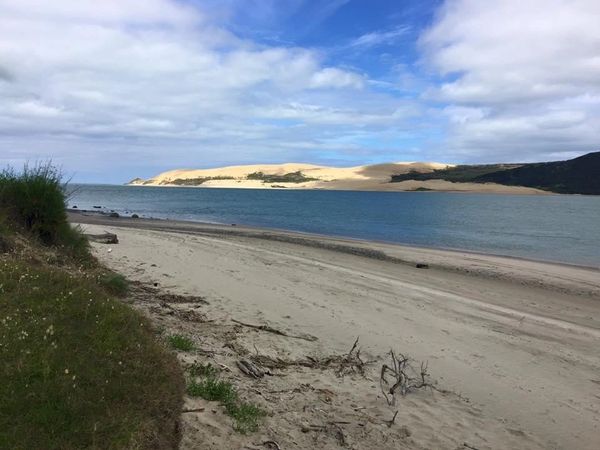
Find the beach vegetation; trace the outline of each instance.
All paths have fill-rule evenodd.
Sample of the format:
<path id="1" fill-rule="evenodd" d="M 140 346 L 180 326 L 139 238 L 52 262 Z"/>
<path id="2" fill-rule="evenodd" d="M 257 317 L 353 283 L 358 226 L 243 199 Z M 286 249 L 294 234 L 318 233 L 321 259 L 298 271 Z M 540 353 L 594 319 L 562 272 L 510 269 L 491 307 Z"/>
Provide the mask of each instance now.
<path id="1" fill-rule="evenodd" d="M 88 263 L 92 260 L 89 250 L 89 244 L 79 228 L 71 226 L 68 222 L 65 204 L 66 200 L 66 184 L 62 182 L 62 175 L 59 170 L 50 163 L 41 163 L 31 166 L 25 165 L 23 171 L 19 173 L 9 168 L 0 172 L 0 214 L 6 227 L 26 233 L 45 244 L 59 248 L 73 257 Z"/>
<path id="2" fill-rule="evenodd" d="M 200 177 L 183 179 L 179 179 L 171 180 L 164 184 L 168 184 L 180 186 L 198 186 L 203 184 L 208 181 L 215 180 L 232 180 L 235 178 L 231 176 L 214 176 L 212 177 Z"/>
<path id="3" fill-rule="evenodd" d="M 264 410 L 257 405 L 242 400 L 239 394 L 231 382 L 219 378 L 217 373 L 214 373 L 211 369 L 210 373 L 200 376 L 200 380 L 193 379 L 188 383 L 187 392 L 191 397 L 200 397 L 206 400 L 220 402 L 223 406 L 226 412 L 234 421 L 234 429 L 243 434 L 257 430 L 261 420 L 266 414 Z"/>
<path id="4" fill-rule="evenodd" d="M 0 351 L 0 448 L 12 449 L 151 448 L 176 448 L 179 439 L 178 424 L 185 382 L 176 357 L 161 344 L 147 319 L 113 296 L 122 292 L 127 280 L 104 270 L 92 257 L 87 240 L 83 234 L 68 224 L 65 208 L 65 187 L 57 170 L 48 164 L 25 168 L 21 174 L 7 169 L 0 176 Z"/>
<path id="5" fill-rule="evenodd" d="M 120 297 L 125 297 L 129 291 L 129 283 L 127 279 L 122 275 L 111 271 L 107 271 L 98 276 L 98 283 L 106 289 L 110 294 Z"/>
<path id="6" fill-rule="evenodd" d="M 3 258 L 0 263 L 0 425 L 0 448 L 74 449 L 79 448 L 146 448 L 161 440 L 176 441 L 175 427 L 180 410 L 183 381 L 176 359 L 158 343 L 148 321 L 126 305 L 111 298 L 108 292 L 90 276 L 61 268 L 54 268 L 12 258 Z"/>
<path id="7" fill-rule="evenodd" d="M 193 341 L 189 338 L 185 336 L 178 334 L 169 335 L 167 339 L 169 344 L 173 349 L 186 352 L 194 350 L 194 345 Z"/>
<path id="8" fill-rule="evenodd" d="M 246 178 L 249 180 L 260 180 L 266 183 L 299 183 L 313 181 L 318 181 L 318 179 L 305 176 L 301 171 L 295 171 L 297 172 L 292 172 L 281 175 L 273 174 L 265 174 L 262 172 L 254 172 L 247 175 Z"/>
<path id="9" fill-rule="evenodd" d="M 215 366 L 209 363 L 205 364 L 200 363 L 196 362 L 189 366 L 187 370 L 189 374 L 193 377 L 213 377 L 217 375 L 220 371 Z"/>

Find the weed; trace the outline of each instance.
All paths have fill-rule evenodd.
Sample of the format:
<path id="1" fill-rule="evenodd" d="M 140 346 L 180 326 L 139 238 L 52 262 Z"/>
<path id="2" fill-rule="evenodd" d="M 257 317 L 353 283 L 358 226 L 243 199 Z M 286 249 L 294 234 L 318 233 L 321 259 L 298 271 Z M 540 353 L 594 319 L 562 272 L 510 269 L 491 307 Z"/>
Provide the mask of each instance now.
<path id="1" fill-rule="evenodd" d="M 193 397 L 200 397 L 210 401 L 219 401 L 225 408 L 226 413 L 234 420 L 234 429 L 242 434 L 257 431 L 260 419 L 266 414 L 261 408 L 253 404 L 241 401 L 237 392 L 232 384 L 228 381 L 219 380 L 214 373 L 206 376 L 200 381 L 193 380 L 188 384 L 187 393 Z"/>
<path id="2" fill-rule="evenodd" d="M 209 401 L 218 401 L 225 405 L 226 405 L 237 400 L 237 394 L 233 386 L 230 382 L 221 380 L 211 376 L 206 378 L 199 382 L 192 381 L 188 387 L 188 395 L 195 397 L 201 397 Z"/>
<path id="3" fill-rule="evenodd" d="M 198 363 L 197 362 L 188 367 L 189 374 L 193 377 L 214 377 L 218 375 L 219 371 L 216 367 L 209 363 L 205 364 Z"/>
<path id="4" fill-rule="evenodd" d="M 171 347 L 177 350 L 188 352 L 194 349 L 194 344 L 192 340 L 185 336 L 177 334 L 174 334 L 168 337 L 168 341 Z"/>

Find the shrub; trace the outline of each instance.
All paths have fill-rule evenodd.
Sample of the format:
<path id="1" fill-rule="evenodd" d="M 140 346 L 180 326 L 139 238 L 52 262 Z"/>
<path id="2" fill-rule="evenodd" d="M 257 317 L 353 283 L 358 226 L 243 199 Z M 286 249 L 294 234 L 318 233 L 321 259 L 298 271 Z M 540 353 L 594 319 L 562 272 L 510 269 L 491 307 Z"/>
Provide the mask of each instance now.
<path id="1" fill-rule="evenodd" d="M 62 176 L 59 170 L 50 163 L 36 165 L 32 167 L 26 165 L 21 173 L 17 173 L 10 168 L 0 172 L 0 214 L 4 216 L 6 225 L 15 230 L 22 230 L 30 233 L 45 244 L 61 247 L 73 256 L 83 260 L 91 260 L 88 242 L 79 229 L 71 227 L 67 220 L 65 191 L 66 185 L 62 183 Z"/>

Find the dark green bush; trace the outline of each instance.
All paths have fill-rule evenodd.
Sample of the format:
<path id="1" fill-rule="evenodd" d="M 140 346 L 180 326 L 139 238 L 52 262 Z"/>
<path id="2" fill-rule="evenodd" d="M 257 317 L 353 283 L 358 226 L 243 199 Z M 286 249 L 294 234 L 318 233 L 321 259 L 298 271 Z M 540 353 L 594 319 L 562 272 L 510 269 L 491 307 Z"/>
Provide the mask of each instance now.
<path id="1" fill-rule="evenodd" d="M 90 259 L 88 242 L 79 229 L 71 227 L 67 219 L 65 190 L 66 184 L 62 182 L 62 175 L 59 170 L 50 163 L 45 163 L 32 166 L 26 165 L 20 174 L 9 168 L 0 173 L 0 216 L 5 217 L 4 226 L 17 230 L 29 232 L 44 244 L 63 248 L 73 256 L 82 259 Z"/>

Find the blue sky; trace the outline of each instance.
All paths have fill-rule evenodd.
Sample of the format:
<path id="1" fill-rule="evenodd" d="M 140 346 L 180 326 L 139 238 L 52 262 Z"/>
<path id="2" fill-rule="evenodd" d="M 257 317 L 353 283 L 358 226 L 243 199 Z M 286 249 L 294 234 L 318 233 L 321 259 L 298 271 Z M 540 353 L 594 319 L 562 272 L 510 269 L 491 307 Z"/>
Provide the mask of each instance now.
<path id="1" fill-rule="evenodd" d="M 600 2 L 593 0 L 423 0 L 117 0 L 0 1 L 0 154 L 0 165 L 20 165 L 28 161 L 52 159 L 77 181 L 120 183 L 137 176 L 147 177 L 168 169 L 256 163 L 303 162 L 343 165 L 399 161 L 486 162 L 564 159 L 599 149 L 600 125 Z"/>

